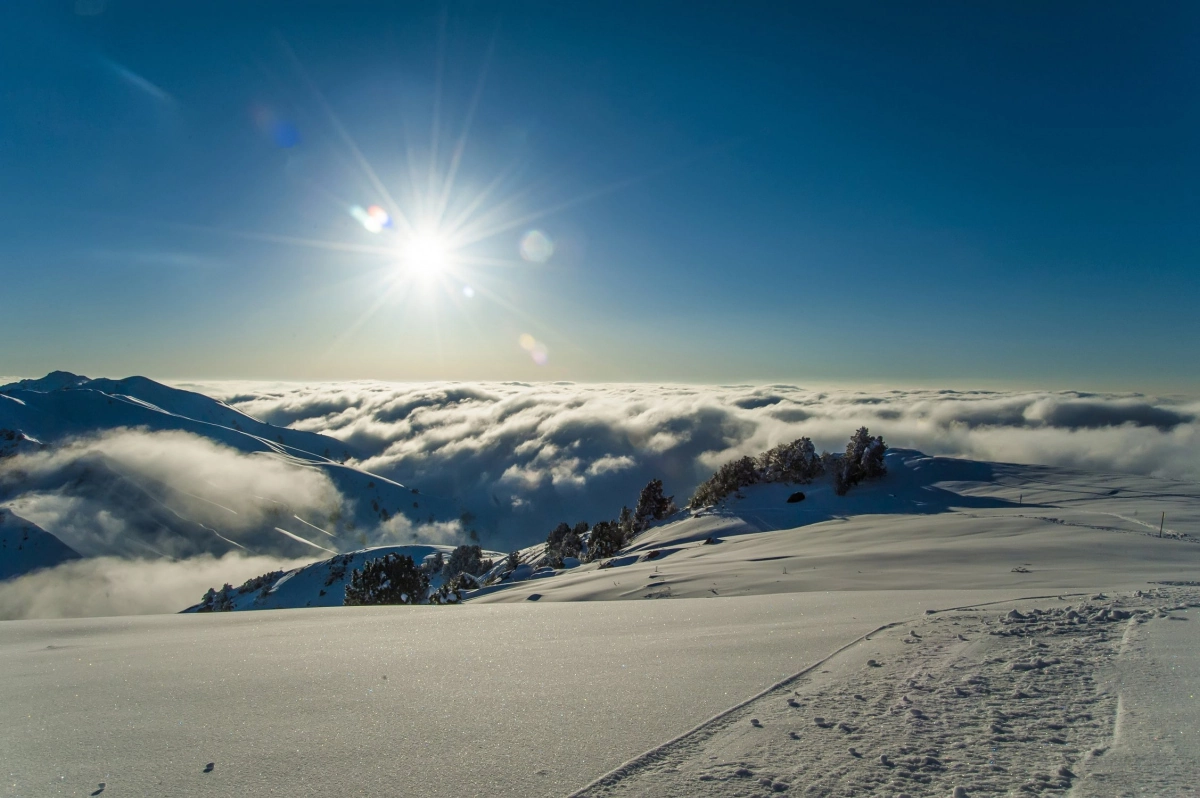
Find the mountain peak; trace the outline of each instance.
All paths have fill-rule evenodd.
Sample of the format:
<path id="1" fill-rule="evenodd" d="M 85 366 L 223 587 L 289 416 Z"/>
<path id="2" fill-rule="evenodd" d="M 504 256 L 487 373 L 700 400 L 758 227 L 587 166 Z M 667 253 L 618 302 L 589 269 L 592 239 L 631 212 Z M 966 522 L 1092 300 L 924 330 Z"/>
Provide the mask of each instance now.
<path id="1" fill-rule="evenodd" d="M 0 392 L 8 390 L 26 390 L 40 392 L 48 392 L 76 387 L 87 383 L 91 380 L 85 376 L 59 370 L 51 372 L 41 379 L 27 379 L 1 386 Z"/>

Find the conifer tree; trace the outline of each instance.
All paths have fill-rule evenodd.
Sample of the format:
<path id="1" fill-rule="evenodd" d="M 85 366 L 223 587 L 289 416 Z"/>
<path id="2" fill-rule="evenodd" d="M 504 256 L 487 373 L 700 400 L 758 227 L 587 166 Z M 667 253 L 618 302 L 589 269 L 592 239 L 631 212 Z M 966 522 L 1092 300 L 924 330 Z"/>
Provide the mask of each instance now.
<path id="1" fill-rule="evenodd" d="M 363 568 L 354 570 L 345 589 L 344 605 L 349 606 L 376 605 L 405 605 L 423 603 L 429 586 L 428 576 L 415 564 L 410 556 L 393 554 L 365 562 Z"/>

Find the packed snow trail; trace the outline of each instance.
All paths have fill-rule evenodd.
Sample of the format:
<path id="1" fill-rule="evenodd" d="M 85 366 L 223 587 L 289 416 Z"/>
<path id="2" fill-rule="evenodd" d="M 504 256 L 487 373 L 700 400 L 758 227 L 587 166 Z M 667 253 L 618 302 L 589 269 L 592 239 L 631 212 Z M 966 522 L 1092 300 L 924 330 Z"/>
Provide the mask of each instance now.
<path id="1" fill-rule="evenodd" d="M 1073 798 L 1110 798 L 1147 795 L 1200 796 L 1200 715 L 1200 614 L 1194 601 L 1164 602 L 1156 622 L 1130 626 L 1125 635 L 1120 656 L 1108 676 L 1106 687 L 1119 696 L 1119 708 L 1110 745 L 1096 749 L 1086 761 L 1084 775 L 1072 794 Z"/>
<path id="2" fill-rule="evenodd" d="M 717 716 L 691 732 L 647 752 L 574 794 L 578 796 L 711 796 L 791 793 L 812 796 L 927 796 L 1063 793 L 1077 783 L 1100 785 L 1082 795 L 1175 794 L 1196 784 L 1196 703 L 1167 711 L 1166 704 L 1195 693 L 1197 633 L 1177 634 L 1168 609 L 1200 605 L 1200 591 L 1172 589 L 1134 596 L 1027 600 L 1015 604 L 950 610 L 878 629 L 751 700 Z M 1130 692 L 1113 690 L 1113 673 L 1129 674 L 1127 638 L 1163 642 L 1158 647 L 1144 647 L 1161 672 L 1157 681 L 1140 680 Z M 1120 696 L 1122 724 L 1136 705 L 1146 727 L 1119 734 L 1112 763 L 1095 764 L 1109 746 Z M 1181 673 L 1166 666 L 1182 656 L 1188 666 Z M 1174 736 L 1171 746 L 1158 742 L 1167 727 Z"/>

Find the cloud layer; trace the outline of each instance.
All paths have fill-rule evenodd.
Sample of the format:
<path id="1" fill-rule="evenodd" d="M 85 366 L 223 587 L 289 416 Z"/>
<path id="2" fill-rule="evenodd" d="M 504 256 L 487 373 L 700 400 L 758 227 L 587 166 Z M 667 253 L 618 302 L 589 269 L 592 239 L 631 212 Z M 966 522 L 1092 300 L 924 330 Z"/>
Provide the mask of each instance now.
<path id="1" fill-rule="evenodd" d="M 234 544 L 256 552 L 299 553 L 301 544 L 285 539 L 273 530 L 281 518 L 291 519 L 295 514 L 323 518 L 343 504 L 343 498 L 323 471 L 295 467 L 277 458 L 245 454 L 193 434 L 178 431 L 154 432 L 121 428 L 74 440 L 67 444 L 0 460 L 0 495 L 19 515 L 49 531 L 84 556 L 119 553 L 134 556 L 182 557 L 202 553 L 224 553 Z"/>
<path id="2" fill-rule="evenodd" d="M 209 587 L 230 583 L 236 586 L 253 577 L 270 571 L 298 567 L 312 560 L 288 560 L 266 557 L 247 557 L 231 554 L 220 558 L 201 556 L 175 562 L 159 560 L 132 560 L 113 557 L 99 557 L 76 561 L 0 582 L 0 620 L 170 613 L 177 612 L 198 602 Z"/>
<path id="3" fill-rule="evenodd" d="M 827 450 L 840 449 L 855 428 L 865 425 L 894 445 L 935 454 L 1135 473 L 1190 480 L 1200 479 L 1200 401 L 1121 394 L 909 390 L 814 390 L 791 386 L 688 386 L 462 383 L 400 385 L 385 383 L 281 384 L 258 386 L 240 383 L 207 385 L 204 389 L 250 414 L 273 423 L 324 433 L 348 442 L 365 455 L 356 465 L 429 491 L 456 497 L 477 516 L 484 542 L 497 548 L 533 542 L 559 520 L 597 520 L 614 515 L 650 478 L 662 477 L 668 490 L 684 498 L 721 463 L 806 434 Z"/>

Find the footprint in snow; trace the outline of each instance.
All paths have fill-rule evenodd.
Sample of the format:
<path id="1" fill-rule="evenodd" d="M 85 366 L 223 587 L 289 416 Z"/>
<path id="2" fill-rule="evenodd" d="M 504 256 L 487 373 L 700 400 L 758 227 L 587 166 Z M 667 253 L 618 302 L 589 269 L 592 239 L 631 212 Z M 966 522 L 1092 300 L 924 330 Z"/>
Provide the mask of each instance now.
<path id="1" fill-rule="evenodd" d="M 215 767 L 215 762 L 210 762 L 206 764 L 203 770 L 204 773 L 212 773 Z"/>
<path id="2" fill-rule="evenodd" d="M 794 708 L 798 708 L 802 705 L 793 698 L 789 698 L 787 702 L 790 707 Z"/>

